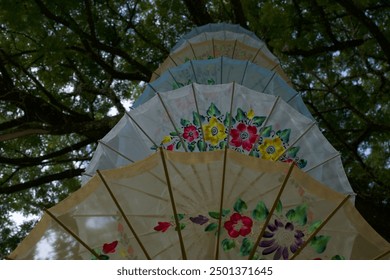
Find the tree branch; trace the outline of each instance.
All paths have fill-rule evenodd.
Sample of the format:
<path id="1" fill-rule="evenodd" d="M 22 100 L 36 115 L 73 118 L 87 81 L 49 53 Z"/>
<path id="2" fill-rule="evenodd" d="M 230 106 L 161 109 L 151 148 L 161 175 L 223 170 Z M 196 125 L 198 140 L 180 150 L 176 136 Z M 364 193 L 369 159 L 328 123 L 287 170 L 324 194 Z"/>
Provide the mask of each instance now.
<path id="1" fill-rule="evenodd" d="M 73 151 L 77 151 L 82 148 L 94 142 L 89 139 L 86 139 L 86 140 L 67 146 L 64 148 L 54 152 L 43 155 L 44 156 L 34 157 L 35 158 L 25 156 L 21 158 L 11 158 L 1 157 L 0 155 L 0 163 L 2 164 L 6 164 L 13 165 L 21 167 L 27 167 L 34 166 L 40 164 L 44 161 L 58 157 L 64 156 L 65 155 Z"/>
<path id="2" fill-rule="evenodd" d="M 40 9 L 43 14 L 48 18 L 64 25 L 77 34 L 82 42 L 88 42 L 94 47 L 98 49 L 121 57 L 126 60 L 129 64 L 133 65 L 137 71 L 141 71 L 145 77 L 150 77 L 152 73 L 148 68 L 131 57 L 129 53 L 119 48 L 107 45 L 101 42 L 95 37 L 85 32 L 78 26 L 76 22 L 72 20 L 71 22 L 62 17 L 56 15 L 49 10 L 41 0 L 34 0 Z"/>
<path id="3" fill-rule="evenodd" d="M 211 17 L 206 8 L 206 1 L 204 0 L 183 0 L 184 3 L 188 10 L 191 17 L 191 19 L 195 25 L 199 26 L 214 22 L 213 18 Z"/>
<path id="4" fill-rule="evenodd" d="M 298 49 L 285 49 L 281 52 L 287 55 L 294 55 L 294 56 L 298 55 L 306 57 L 315 56 L 320 54 L 338 51 L 342 51 L 343 50 L 357 47 L 363 44 L 366 40 L 360 39 L 356 39 L 352 40 L 348 40 L 348 41 L 333 43 L 335 44 L 328 46 L 318 46 L 314 48 L 308 50 Z"/>
<path id="5" fill-rule="evenodd" d="M 230 0 L 233 12 L 234 18 L 234 22 L 238 24 L 244 28 L 248 29 L 247 22 L 247 20 L 243 11 L 242 5 L 242 1 L 238 0 Z"/>
<path id="6" fill-rule="evenodd" d="M 13 185 L 10 187 L 4 187 L 0 188 L 0 194 L 10 194 L 22 191 L 48 183 L 55 181 L 62 180 L 79 176 L 84 172 L 84 169 L 70 169 L 62 172 L 46 175 L 43 176 L 36 179 L 32 180 L 22 183 Z"/>
<path id="7" fill-rule="evenodd" d="M 387 59 L 390 63 L 390 42 L 386 36 L 372 20 L 367 16 L 366 15 L 363 10 L 359 9 L 351 0 L 337 0 L 338 3 L 342 6 L 359 21 L 363 24 L 374 37 L 382 49 L 382 50 L 387 58 Z"/>

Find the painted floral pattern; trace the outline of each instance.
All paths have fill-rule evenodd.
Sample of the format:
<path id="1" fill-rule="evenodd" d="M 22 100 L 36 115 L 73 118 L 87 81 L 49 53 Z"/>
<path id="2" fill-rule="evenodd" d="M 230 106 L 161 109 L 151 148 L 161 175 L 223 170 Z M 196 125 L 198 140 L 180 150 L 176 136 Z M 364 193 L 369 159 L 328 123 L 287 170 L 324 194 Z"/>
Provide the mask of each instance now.
<path id="1" fill-rule="evenodd" d="M 229 220 L 224 223 L 224 227 L 227 231 L 229 236 L 233 238 L 237 238 L 239 236 L 247 236 L 251 231 L 253 223 L 252 219 L 246 216 L 242 216 L 241 214 L 237 213 L 233 213 L 230 218 L 230 220 Z"/>
<path id="2" fill-rule="evenodd" d="M 181 230 L 185 230 L 189 224 L 202 227 L 205 233 L 216 233 L 218 229 L 218 220 L 222 215 L 221 242 L 221 246 L 224 251 L 228 251 L 236 249 L 239 256 L 249 256 L 262 227 L 270 212 L 264 201 L 259 201 L 251 210 L 248 206 L 246 202 L 239 197 L 231 209 L 223 209 L 222 213 L 212 211 L 197 215 L 178 214 L 178 218 Z M 321 220 L 314 220 L 311 212 L 308 206 L 304 203 L 289 209 L 285 209 L 280 201 L 279 201 L 270 221 L 267 225 L 254 257 L 256 259 L 289 259 L 305 242 L 321 224 Z M 331 238 L 330 236 L 320 235 L 314 235 L 308 245 L 317 255 L 316 259 L 320 259 L 324 257 L 324 253 Z M 159 221 L 154 230 L 158 232 L 165 232 L 169 230 L 177 230 L 173 216 L 170 221 Z M 330 259 L 345 259 L 339 255 L 335 255 Z"/>
<path id="3" fill-rule="evenodd" d="M 135 253 L 134 255 L 134 250 L 130 243 L 130 239 L 127 233 L 126 233 L 124 225 L 122 223 L 122 218 L 118 218 L 117 230 L 117 240 L 110 240 L 106 243 L 99 247 L 93 250 L 99 255 L 99 259 L 103 260 L 116 259 L 132 259 L 136 258 Z M 95 256 L 90 257 L 96 260 Z M 118 217 L 120 217 L 120 215 L 118 212 Z"/>
<path id="4" fill-rule="evenodd" d="M 266 116 L 259 116 L 251 109 L 247 112 L 238 107 L 234 115 L 227 113 L 222 113 L 214 103 L 211 103 L 205 115 L 199 114 L 193 111 L 192 120 L 182 119 L 180 121 L 181 127 L 176 131 L 172 131 L 162 139 L 161 146 L 168 150 L 180 150 L 184 149 L 191 152 L 198 151 L 211 151 L 225 148 L 228 140 L 230 148 L 242 153 L 269 160 L 277 160 L 285 162 L 294 162 L 298 167 L 303 168 L 307 165 L 307 161 L 298 156 L 300 148 L 297 146 L 289 146 L 291 129 L 286 129 L 274 130 L 272 125 L 263 126 Z"/>

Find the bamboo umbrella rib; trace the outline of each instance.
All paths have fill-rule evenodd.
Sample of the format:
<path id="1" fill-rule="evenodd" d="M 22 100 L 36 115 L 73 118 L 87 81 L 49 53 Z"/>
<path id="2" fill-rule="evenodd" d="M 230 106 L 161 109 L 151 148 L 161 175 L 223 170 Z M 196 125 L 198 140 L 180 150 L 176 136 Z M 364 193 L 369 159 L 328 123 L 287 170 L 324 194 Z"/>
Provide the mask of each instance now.
<path id="1" fill-rule="evenodd" d="M 243 73 L 243 74 L 240 84 L 243 85 L 244 80 L 247 73 L 247 69 L 249 64 L 249 62 L 247 59 L 245 66 Z"/>
<path id="2" fill-rule="evenodd" d="M 80 218 L 99 217 L 115 217 L 119 214 L 115 213 L 117 214 L 78 214 L 72 215 L 72 217 L 76 218 Z M 129 217 L 133 217 L 152 218 L 163 218 L 167 217 L 167 215 L 159 214 L 161 215 L 154 214 L 156 215 L 148 214 L 128 214 L 125 216 Z"/>
<path id="3" fill-rule="evenodd" d="M 178 131 L 175 125 L 174 124 L 172 119 L 168 112 L 168 111 L 160 96 L 158 91 L 150 84 L 147 85 L 157 94 L 160 99 L 160 101 L 162 104 L 174 128 L 178 135 L 179 135 L 180 141 L 186 152 L 187 152 L 187 149 L 185 148 L 184 141 L 180 133 L 178 133 Z M 141 130 L 152 143 L 156 146 L 158 146 L 153 141 L 147 134 L 140 126 L 140 125 L 135 122 L 136 121 L 132 119 L 132 120 Z M 191 187 L 191 183 L 190 185 L 187 180 L 180 172 L 176 167 L 177 166 L 172 165 L 172 166 L 175 170 L 188 185 L 189 186 Z M 193 83 L 192 86 L 193 91 L 194 93 Z M 196 105 L 197 107 L 196 98 L 195 100 Z M 203 131 L 202 134 L 203 136 Z"/>
<path id="4" fill-rule="evenodd" d="M 251 62 L 254 63 L 255 60 L 258 55 L 265 45 L 264 45 L 259 48 L 257 50 L 254 56 L 255 57 L 253 57 Z"/>
<path id="5" fill-rule="evenodd" d="M 160 75 L 157 71 L 158 69 L 154 71 L 153 70 L 153 74 L 157 76 L 157 78 L 161 76 Z"/>
<path id="6" fill-rule="evenodd" d="M 275 66 L 270 69 L 273 71 L 280 66 L 280 65 L 279 61 Z"/>
<path id="7" fill-rule="evenodd" d="M 319 226 L 309 237 L 298 249 L 291 257 L 290 259 L 295 259 L 297 255 L 299 255 L 301 252 L 309 243 L 317 234 L 330 220 L 337 212 L 347 201 L 350 197 L 350 195 L 347 195 L 339 204 L 327 217 Z"/>
<path id="8" fill-rule="evenodd" d="M 171 71 L 171 69 L 167 69 L 167 71 L 170 75 L 176 84 L 178 84 L 178 82 Z M 156 92 L 156 91 L 152 86 L 151 88 Z"/>
<path id="9" fill-rule="evenodd" d="M 233 82 L 232 87 L 232 91 L 230 103 L 229 121 L 228 126 L 229 126 L 229 130 L 228 130 L 226 146 L 229 147 L 230 137 L 230 135 L 232 127 L 232 117 L 233 107 L 233 103 L 235 96 L 235 92 L 236 84 L 237 83 Z"/>
<path id="10" fill-rule="evenodd" d="M 340 157 L 340 153 L 339 152 L 334 155 L 315 165 L 304 171 L 306 172 L 306 173 L 320 166 L 325 164 L 330 161 L 338 157 Z"/>
<path id="11" fill-rule="evenodd" d="M 235 55 L 235 52 L 237 43 L 237 39 L 235 39 L 233 50 L 231 58 L 233 59 Z"/>
<path id="12" fill-rule="evenodd" d="M 157 252 L 153 255 L 153 259 L 155 259 L 160 255 L 164 253 L 175 246 L 175 244 L 170 244 L 170 245 L 166 247 L 161 249 L 161 250 Z M 187 236 L 186 234 L 186 236 L 183 236 L 187 239 L 188 234 Z"/>
<path id="13" fill-rule="evenodd" d="M 162 161 L 167 184 L 171 203 L 172 209 L 173 211 L 176 228 L 178 234 L 181 251 L 183 260 L 187 259 L 181 229 L 176 208 L 173 192 L 168 170 L 166 160 L 163 149 L 160 148 L 160 153 Z"/>
<path id="14" fill-rule="evenodd" d="M 99 143 L 101 143 L 108 148 L 119 155 L 120 156 L 121 156 L 132 163 L 136 162 L 127 157 L 118 151 L 118 150 L 111 147 L 106 143 L 102 142 L 104 141 L 99 140 Z M 160 177 L 152 172 L 148 171 L 149 175 L 150 174 L 158 180 L 163 183 L 165 183 Z M 94 176 L 86 173 L 84 174 L 88 176 L 90 177 L 92 177 Z"/>
<path id="15" fill-rule="evenodd" d="M 193 188 L 193 184 L 190 183 L 192 182 L 189 182 L 187 177 L 182 174 L 182 173 L 174 164 L 170 163 L 170 165 L 181 178 L 193 192 L 194 193 L 198 196 L 198 199 L 202 199 L 202 196 L 198 193 L 197 192 L 197 188 Z M 198 178 L 199 180 L 199 175 L 193 165 L 191 165 L 193 172 Z M 205 188 L 204 187 L 200 179 L 199 182 L 201 191 L 204 191 Z M 183 197 L 186 197 L 182 191 L 181 193 L 181 189 L 178 189 L 176 192 L 180 193 Z M 164 184 L 166 183 L 165 181 Z"/>
<path id="16" fill-rule="evenodd" d="M 127 225 L 134 236 L 137 242 L 141 248 L 147 259 L 149 260 L 151 259 L 145 247 L 135 231 L 123 209 L 116 198 L 114 194 L 109 186 L 107 182 L 100 171 L 101 170 L 97 170 L 97 173 L 102 181 L 108 192 L 110 196 L 115 204 L 117 208 L 121 214 Z"/>
<path id="17" fill-rule="evenodd" d="M 150 84 L 152 83 L 146 83 L 147 87 L 148 85 L 157 95 L 158 91 Z M 170 69 L 168 69 L 168 70 L 170 74 Z"/>
<path id="18" fill-rule="evenodd" d="M 195 78 L 195 82 L 198 83 L 198 82 L 196 74 L 193 63 L 193 60 L 190 60 L 191 69 Z"/>
<path id="19" fill-rule="evenodd" d="M 101 259 L 100 255 L 95 252 L 92 248 L 88 246 L 86 242 L 85 242 L 76 234 L 68 227 L 63 223 L 52 213 L 47 209 L 43 210 L 59 225 L 67 232 L 78 242 L 93 255 L 98 259 Z"/>
<path id="20" fill-rule="evenodd" d="M 374 258 L 374 260 L 379 260 L 389 254 L 390 254 L 390 249 L 389 249 L 386 251 Z"/>
<path id="21" fill-rule="evenodd" d="M 196 95 L 196 91 L 193 83 L 191 84 L 192 90 L 192 92 L 195 104 L 197 115 L 198 116 L 200 116 L 199 106 L 198 101 Z M 199 117 L 199 121 L 200 125 L 202 141 L 204 143 L 206 142 L 204 137 L 205 137 L 204 133 L 203 126 L 201 123 L 201 119 Z M 211 174 L 210 169 L 208 173 Z M 202 184 L 201 186 L 203 188 L 204 188 Z M 201 190 L 204 191 L 204 189 Z M 210 181 L 211 183 L 211 178 Z"/>
<path id="22" fill-rule="evenodd" d="M 225 188 L 226 173 L 227 157 L 227 149 L 228 151 L 230 137 L 229 137 L 231 130 L 232 122 L 232 118 L 233 102 L 235 94 L 235 83 L 233 82 L 231 97 L 230 103 L 229 124 L 229 129 L 227 137 L 227 141 L 224 152 L 223 167 L 222 178 L 222 182 L 220 198 L 219 213 L 218 224 L 217 233 L 216 248 L 215 255 L 215 259 L 219 259 L 219 247 L 221 231 L 222 222 L 222 218 L 223 204 Z"/>
<path id="23" fill-rule="evenodd" d="M 222 221 L 223 202 L 225 189 L 226 170 L 227 156 L 227 147 L 225 147 L 224 154 L 223 164 L 222 181 L 221 191 L 220 196 L 219 215 L 218 220 L 217 237 L 216 241 L 215 258 L 217 261 L 219 258 L 219 246 L 220 240 Z"/>
<path id="24" fill-rule="evenodd" d="M 192 84 L 192 91 L 195 104 L 197 115 L 198 116 L 200 116 L 199 106 L 198 101 L 196 97 L 196 93 L 195 88 L 193 82 Z M 201 129 L 202 142 L 205 143 L 204 133 L 203 126 L 201 123 L 201 119 L 199 118 L 200 125 L 199 125 Z"/>
<path id="25" fill-rule="evenodd" d="M 280 184 L 279 184 L 276 186 L 270 187 L 268 190 L 262 193 L 262 196 L 264 196 L 272 192 L 276 189 L 280 188 Z M 252 181 L 251 184 L 247 185 L 241 193 L 240 193 L 239 197 L 243 196 L 243 195 L 247 189 L 249 189 L 253 187 L 257 181 Z M 248 203 L 254 202 L 258 199 L 254 196 L 252 199 L 248 199 L 247 202 Z"/>
<path id="26" fill-rule="evenodd" d="M 287 149 L 283 149 L 285 150 L 273 160 L 276 161 L 278 160 L 287 152 L 304 136 L 316 125 L 316 122 L 312 122 L 305 130 L 305 131 L 302 132 L 300 136 L 291 143 Z"/>
<path id="27" fill-rule="evenodd" d="M 135 161 L 131 159 L 122 153 L 118 151 L 119 150 L 113 148 L 103 141 L 101 140 L 98 141 L 98 142 L 109 149 L 125 159 L 132 163 L 136 162 Z"/>
<path id="28" fill-rule="evenodd" d="M 265 92 L 266 88 L 267 89 L 271 82 L 274 78 L 276 74 L 275 70 L 274 72 L 273 70 L 271 78 L 269 80 L 263 89 L 262 92 Z"/>
<path id="29" fill-rule="evenodd" d="M 220 65 L 221 69 L 220 74 L 220 82 L 222 85 L 223 81 L 223 69 L 224 71 L 223 62 L 223 57 L 221 57 L 220 60 Z M 215 55 L 214 56 L 215 58 Z"/>
<path id="30" fill-rule="evenodd" d="M 281 186 L 276 198 L 275 199 L 272 207 L 261 230 L 255 243 L 254 244 L 252 249 L 248 258 L 249 260 L 253 259 L 255 253 L 257 248 L 258 247 L 268 225 L 276 208 L 282 194 L 294 168 L 295 164 L 291 163 L 288 171 Z"/>
<path id="31" fill-rule="evenodd" d="M 299 92 L 296 92 L 291 98 L 286 101 L 288 104 L 290 102 L 295 98 L 301 95 Z"/>
<path id="32" fill-rule="evenodd" d="M 193 54 L 195 60 L 197 60 L 197 58 L 192 44 L 189 40 L 188 43 L 190 47 Z"/>
<path id="33" fill-rule="evenodd" d="M 168 56 L 168 58 L 175 64 L 173 65 L 177 66 L 177 64 L 171 55 L 170 53 Z"/>
<path id="34" fill-rule="evenodd" d="M 184 144 L 184 140 L 181 133 L 179 133 L 178 129 L 174 123 L 172 118 L 169 113 L 167 108 L 160 95 L 157 91 L 155 91 L 159 98 L 159 99 L 163 106 L 165 111 L 167 114 L 169 118 L 171 123 L 180 139 L 180 141 L 186 152 L 189 152 Z M 187 184 L 195 194 L 196 192 L 199 198 L 201 196 L 197 192 L 188 181 L 181 173 L 177 168 L 175 165 L 171 164 L 171 166 L 175 169 L 176 173 L 180 175 L 181 177 Z M 195 100 L 195 104 L 197 109 L 199 115 L 199 111 L 196 99 L 194 92 L 194 86 L 192 83 L 192 89 Z M 198 176 L 199 176 L 192 164 L 191 166 L 192 168 L 194 173 Z M 201 190 L 204 191 L 204 187 L 200 180 L 199 181 L 201 186 Z M 203 134 L 203 129 L 202 131 L 202 136 Z"/>
<path id="35" fill-rule="evenodd" d="M 154 146 L 158 147 L 158 146 L 153 140 L 146 132 L 135 120 L 130 114 L 131 113 L 126 112 L 127 115 L 134 123 L 141 131 L 150 141 Z"/>
<path id="36" fill-rule="evenodd" d="M 214 38 L 211 39 L 212 47 L 213 56 L 215 59 L 215 45 Z"/>
<path id="37" fill-rule="evenodd" d="M 162 98 L 160 93 L 158 92 L 157 91 L 157 96 L 158 96 L 161 103 L 172 125 L 175 131 L 179 137 L 181 143 L 186 153 L 187 152 L 188 152 L 186 147 L 184 143 L 184 140 L 181 134 L 178 130 L 177 127 L 174 122 L 171 115 L 168 110 L 165 103 L 164 102 Z"/>
<path id="38" fill-rule="evenodd" d="M 221 63 L 220 68 L 221 66 L 221 71 L 219 71 L 219 79 L 221 84 L 222 84 L 224 83 L 222 79 L 223 75 L 223 68 L 224 70 L 223 63 L 223 56 L 221 56 L 220 61 L 221 61 L 220 65 Z M 215 57 L 215 56 L 216 55 L 212 56 Z"/>
<path id="39" fill-rule="evenodd" d="M 280 100 L 280 96 L 277 96 L 273 104 L 269 113 L 266 117 L 266 118 L 262 124 L 260 128 L 256 139 L 254 143 L 257 143 L 260 137 L 270 118 L 274 112 L 276 107 Z M 256 146 L 257 145 L 253 145 L 251 150 L 250 152 L 251 154 L 254 150 Z"/>
<path id="40" fill-rule="evenodd" d="M 117 186 L 120 186 L 128 189 L 138 193 L 143 194 L 152 198 L 166 202 L 169 200 L 163 198 L 160 196 L 155 195 L 150 193 L 143 190 L 137 189 L 130 186 L 124 185 L 125 184 L 116 183 Z M 156 177 L 160 182 L 161 183 L 165 185 L 166 183 L 165 181 L 158 177 Z"/>

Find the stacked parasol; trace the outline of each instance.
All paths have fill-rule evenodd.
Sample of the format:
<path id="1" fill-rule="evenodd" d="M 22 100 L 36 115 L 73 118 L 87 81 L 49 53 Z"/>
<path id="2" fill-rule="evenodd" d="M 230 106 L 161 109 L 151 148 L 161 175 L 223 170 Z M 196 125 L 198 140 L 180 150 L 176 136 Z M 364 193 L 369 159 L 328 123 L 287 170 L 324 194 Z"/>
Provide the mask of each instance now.
<path id="1" fill-rule="evenodd" d="M 47 211 L 35 228 L 9 257 L 18 259 L 297 259 L 368 259 L 389 257 L 390 245 L 371 228 L 353 206 L 353 192 L 345 174 L 339 154 L 321 132 L 299 94 L 291 86 L 277 59 L 257 36 L 237 25 L 225 24 L 210 24 L 195 29 L 183 37 L 156 71 L 140 97 L 112 130 L 100 141 L 83 179 L 84 186 L 66 199 Z"/>

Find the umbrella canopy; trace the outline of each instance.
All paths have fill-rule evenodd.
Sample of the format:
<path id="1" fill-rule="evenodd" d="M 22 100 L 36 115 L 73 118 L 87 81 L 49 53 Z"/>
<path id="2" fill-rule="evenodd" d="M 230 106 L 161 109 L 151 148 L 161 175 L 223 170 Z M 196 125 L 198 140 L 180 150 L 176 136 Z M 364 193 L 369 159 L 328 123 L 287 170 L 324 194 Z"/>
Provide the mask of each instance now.
<path id="1" fill-rule="evenodd" d="M 87 174 L 93 175 L 96 170 L 117 167 L 126 163 L 138 161 L 155 152 L 156 148 L 161 146 L 166 149 L 187 152 L 199 152 L 216 150 L 228 147 L 246 155 L 276 161 L 293 162 L 300 168 L 315 178 L 339 192 L 347 194 L 354 193 L 345 174 L 339 154 L 321 133 L 315 122 L 302 115 L 278 97 L 257 92 L 235 83 L 217 85 L 207 85 L 193 84 L 171 91 L 159 93 L 144 104 L 127 113 L 122 119 L 100 143 L 86 171 Z"/>
<path id="2" fill-rule="evenodd" d="M 202 41 L 210 39 L 216 39 L 225 40 L 227 39 L 234 40 L 236 39 L 242 42 L 247 42 L 248 45 L 255 47 L 261 47 L 266 49 L 265 43 L 261 40 L 252 32 L 244 28 L 237 24 L 223 23 L 210 23 L 205 25 L 196 27 L 186 34 L 182 36 L 176 44 L 171 50 L 171 52 L 175 52 L 188 42 L 193 43 Z M 273 56 L 271 52 L 270 53 L 268 49 L 264 52 L 269 52 L 271 57 Z"/>
<path id="3" fill-rule="evenodd" d="M 212 40 L 233 40 L 238 41 L 247 45 L 254 48 L 260 49 L 262 53 L 268 57 L 271 60 L 279 64 L 277 57 L 272 54 L 267 47 L 265 43 L 261 40 L 252 32 L 243 28 L 239 24 L 217 23 L 213 23 L 205 25 L 198 27 L 196 27 L 188 33 L 183 36 L 171 50 L 171 54 L 175 53 L 181 50 L 187 46 L 191 44 L 198 43 L 203 41 Z"/>
<path id="4" fill-rule="evenodd" d="M 369 226 L 345 196 L 335 192 L 313 179 L 294 165 L 281 162 L 273 162 L 247 156 L 232 150 L 224 150 L 200 153 L 184 153 L 161 150 L 142 161 L 120 168 L 98 172 L 85 186 L 46 212 L 42 219 L 28 236 L 9 257 L 15 259 L 220 259 L 367 259 L 388 257 L 390 245 Z"/>
<path id="5" fill-rule="evenodd" d="M 170 54 L 166 60 L 155 70 L 151 78 L 152 82 L 169 69 L 184 63 L 189 60 L 202 60 L 220 57 L 226 57 L 239 60 L 248 60 L 258 65 L 276 72 L 286 81 L 289 82 L 288 78 L 282 69 L 278 61 L 263 52 L 262 47 L 253 47 L 248 45 L 244 42 L 241 42 L 237 40 L 228 39 L 224 40 L 212 39 L 193 43 L 188 42 L 179 50 Z"/>
<path id="6" fill-rule="evenodd" d="M 291 106 L 304 115 L 313 119 L 311 114 L 304 103 L 299 93 L 291 87 L 276 73 L 270 70 L 248 61 L 232 59 L 223 57 L 212 59 L 188 61 L 165 72 L 157 79 L 147 85 L 144 91 L 134 103 L 132 107 L 136 107 L 153 97 L 158 92 L 169 91 L 192 83 L 207 84 L 211 85 L 235 82 L 251 89 L 268 94 L 279 96 Z"/>

